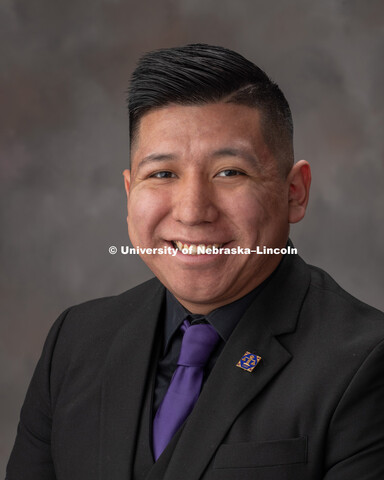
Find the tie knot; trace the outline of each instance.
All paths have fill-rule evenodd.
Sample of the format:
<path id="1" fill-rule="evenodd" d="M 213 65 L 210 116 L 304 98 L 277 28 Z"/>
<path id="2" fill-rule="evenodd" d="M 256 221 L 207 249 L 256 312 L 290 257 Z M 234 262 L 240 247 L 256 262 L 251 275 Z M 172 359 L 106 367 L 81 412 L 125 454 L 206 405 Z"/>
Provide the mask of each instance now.
<path id="1" fill-rule="evenodd" d="M 178 365 L 198 367 L 203 367 L 207 362 L 214 348 L 217 344 L 220 337 L 214 328 L 208 324 L 189 325 L 189 322 L 185 321 L 182 328 L 184 327 L 185 331 L 182 342 Z"/>

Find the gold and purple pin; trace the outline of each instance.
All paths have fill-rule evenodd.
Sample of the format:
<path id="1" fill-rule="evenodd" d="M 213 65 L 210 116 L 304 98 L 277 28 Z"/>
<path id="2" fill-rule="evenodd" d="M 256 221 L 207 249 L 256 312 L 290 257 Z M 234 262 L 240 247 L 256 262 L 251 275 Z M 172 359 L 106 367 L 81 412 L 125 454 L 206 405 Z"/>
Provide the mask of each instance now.
<path id="1" fill-rule="evenodd" d="M 236 366 L 248 372 L 252 372 L 257 365 L 261 359 L 261 357 L 257 355 L 247 351 L 241 358 L 237 364 Z"/>

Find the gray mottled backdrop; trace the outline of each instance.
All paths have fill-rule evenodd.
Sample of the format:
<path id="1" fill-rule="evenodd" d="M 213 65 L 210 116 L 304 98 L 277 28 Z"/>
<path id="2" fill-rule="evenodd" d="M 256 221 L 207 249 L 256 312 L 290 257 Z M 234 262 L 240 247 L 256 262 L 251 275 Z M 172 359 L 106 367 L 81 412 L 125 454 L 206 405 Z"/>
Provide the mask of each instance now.
<path id="1" fill-rule="evenodd" d="M 383 248 L 384 164 L 383 160 L 384 4 L 381 0 L 269 0 L 128 0 L 2 0 L 0 4 L 0 24 L 1 270 L 0 379 L 1 383 L 0 430 L 0 476 L 14 440 L 19 410 L 49 326 L 64 308 L 90 298 L 118 293 L 148 278 L 150 274 L 137 258 L 107 253 L 109 245 L 127 245 L 125 202 L 121 172 L 127 165 L 128 138 L 124 94 L 129 76 L 139 55 L 148 50 L 194 42 L 206 42 L 234 48 L 265 69 L 280 85 L 290 101 L 295 121 L 295 147 L 297 159 L 306 158 L 313 166 L 313 186 L 307 218 L 292 229 L 292 237 L 304 259 L 329 271 L 344 288 L 368 303 L 383 309 Z"/>

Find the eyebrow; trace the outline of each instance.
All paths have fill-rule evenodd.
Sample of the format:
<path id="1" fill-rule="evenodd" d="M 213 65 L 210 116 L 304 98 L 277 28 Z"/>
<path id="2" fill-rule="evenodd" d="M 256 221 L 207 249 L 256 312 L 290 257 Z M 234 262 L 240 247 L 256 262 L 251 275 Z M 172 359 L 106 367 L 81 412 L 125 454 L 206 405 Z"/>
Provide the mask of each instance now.
<path id="1" fill-rule="evenodd" d="M 208 155 L 209 157 L 218 158 L 226 156 L 235 157 L 241 157 L 252 167 L 260 168 L 260 164 L 259 160 L 257 156 L 253 155 L 246 150 L 241 148 L 229 147 L 225 147 L 214 151 Z M 148 163 L 153 162 L 157 162 L 173 160 L 177 159 L 177 156 L 175 154 L 167 153 L 153 153 L 146 156 L 140 160 L 137 167 L 138 169 Z"/>
<path id="2" fill-rule="evenodd" d="M 173 160 L 176 158 L 174 154 L 168 154 L 154 153 L 147 156 L 146 156 L 140 160 L 138 165 L 137 168 L 138 169 L 140 168 L 147 163 L 154 162 L 162 161 Z"/>
<path id="3" fill-rule="evenodd" d="M 240 157 L 244 159 L 252 167 L 260 168 L 260 164 L 259 160 L 257 156 L 250 153 L 246 150 L 241 148 L 226 147 L 215 151 L 212 154 L 213 157 L 220 157 L 225 156 L 236 157 Z"/>

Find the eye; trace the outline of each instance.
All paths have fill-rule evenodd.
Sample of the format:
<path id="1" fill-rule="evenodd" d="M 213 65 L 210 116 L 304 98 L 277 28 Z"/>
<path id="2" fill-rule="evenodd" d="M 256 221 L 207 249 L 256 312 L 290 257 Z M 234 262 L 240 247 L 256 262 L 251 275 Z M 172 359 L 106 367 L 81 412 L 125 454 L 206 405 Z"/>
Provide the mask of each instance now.
<path id="1" fill-rule="evenodd" d="M 246 175 L 242 172 L 237 170 L 231 169 L 227 169 L 218 173 L 217 176 L 221 177 L 225 177 L 241 175 Z"/>
<path id="2" fill-rule="evenodd" d="M 158 171 L 160 172 L 156 172 L 150 175 L 150 178 L 166 179 L 169 178 L 174 178 L 177 176 L 173 173 L 168 171 Z"/>

